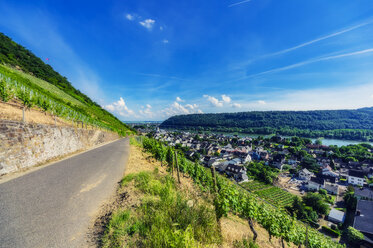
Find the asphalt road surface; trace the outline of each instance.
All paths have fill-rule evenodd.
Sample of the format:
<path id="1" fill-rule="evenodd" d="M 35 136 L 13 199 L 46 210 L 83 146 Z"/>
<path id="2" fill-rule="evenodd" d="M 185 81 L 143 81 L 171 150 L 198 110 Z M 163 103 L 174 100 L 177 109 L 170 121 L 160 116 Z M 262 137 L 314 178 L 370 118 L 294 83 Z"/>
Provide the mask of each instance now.
<path id="1" fill-rule="evenodd" d="M 129 139 L 122 139 L 117 141 L 50 165 L 30 173 L 0 184 L 0 248 L 59 247 L 87 247 L 87 231 L 103 203 L 115 192 L 116 185 L 122 177 L 129 153 Z"/>

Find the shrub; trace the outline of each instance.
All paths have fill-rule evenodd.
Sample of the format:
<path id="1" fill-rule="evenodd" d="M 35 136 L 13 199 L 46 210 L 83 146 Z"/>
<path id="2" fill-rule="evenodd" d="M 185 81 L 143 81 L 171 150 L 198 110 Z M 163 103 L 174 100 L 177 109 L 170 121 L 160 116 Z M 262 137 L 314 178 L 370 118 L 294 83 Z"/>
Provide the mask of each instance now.
<path id="1" fill-rule="evenodd" d="M 322 230 L 326 232 L 324 233 L 326 233 L 333 237 L 338 237 L 342 234 L 338 231 L 336 230 L 334 230 L 326 226 L 322 226 Z"/>
<path id="2" fill-rule="evenodd" d="M 259 248 L 259 247 L 255 242 L 250 239 L 244 239 L 241 241 L 234 241 L 233 246 L 235 248 Z"/>
<path id="3" fill-rule="evenodd" d="M 131 211 L 126 211 L 120 210 L 115 213 L 107 227 L 103 240 L 103 247 L 203 247 L 210 244 L 220 243 L 220 235 L 215 213 L 212 208 L 202 203 L 198 204 L 190 204 L 190 200 L 177 190 L 175 184 L 175 179 L 168 175 L 162 177 L 155 171 L 153 172 L 142 172 L 128 175 L 122 180 L 121 185 L 126 186 L 129 182 L 134 182 L 134 186 L 144 194 L 141 200 L 140 206 Z"/>
<path id="4" fill-rule="evenodd" d="M 8 101 L 10 96 L 9 91 L 9 90 L 6 85 L 6 83 L 2 80 L 0 80 L 0 99 L 5 102 L 7 102 Z"/>
<path id="5" fill-rule="evenodd" d="M 364 235 L 359 231 L 350 226 L 350 227 L 347 228 L 346 233 L 347 238 L 348 242 L 352 244 L 359 245 L 364 239 Z"/>

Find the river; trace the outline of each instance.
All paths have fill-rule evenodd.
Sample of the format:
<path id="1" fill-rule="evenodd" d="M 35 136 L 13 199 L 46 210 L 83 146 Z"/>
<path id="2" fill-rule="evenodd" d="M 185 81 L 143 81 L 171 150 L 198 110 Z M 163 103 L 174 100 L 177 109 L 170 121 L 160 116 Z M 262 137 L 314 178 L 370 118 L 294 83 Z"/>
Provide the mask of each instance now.
<path id="1" fill-rule="evenodd" d="M 356 144 L 367 143 L 373 145 L 373 143 L 371 142 L 367 142 L 352 140 L 348 140 L 332 139 L 322 138 L 321 140 L 323 145 L 328 145 L 326 146 L 334 145 L 338 146 L 338 147 L 352 144 Z M 209 132 L 205 131 L 205 133 L 215 133 L 227 135 L 237 135 L 240 137 L 250 137 L 255 138 L 259 136 L 265 137 L 265 138 L 273 136 L 273 135 L 253 134 L 238 133 L 226 132 Z M 287 138 L 291 138 L 291 136 L 283 136 L 281 137 Z M 313 143 L 316 139 L 314 138 L 310 138 L 312 141 Z"/>

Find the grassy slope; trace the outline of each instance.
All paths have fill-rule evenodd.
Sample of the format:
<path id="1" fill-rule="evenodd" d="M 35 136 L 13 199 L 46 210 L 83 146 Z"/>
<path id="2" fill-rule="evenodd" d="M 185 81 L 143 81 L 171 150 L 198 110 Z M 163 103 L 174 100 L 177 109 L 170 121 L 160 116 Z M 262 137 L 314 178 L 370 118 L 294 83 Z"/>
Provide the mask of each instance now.
<path id="1" fill-rule="evenodd" d="M 244 239 L 253 236 L 246 221 L 234 215 L 223 217 L 218 225 L 212 201 L 212 197 L 209 192 L 205 192 L 201 186 L 197 186 L 191 179 L 181 175 L 181 184 L 177 183 L 176 176 L 170 176 L 165 167 L 161 167 L 159 162 L 154 161 L 149 155 L 141 152 L 141 148 L 136 146 L 132 141 L 131 154 L 127 166 L 126 174 L 118 190 L 118 196 L 126 196 L 124 201 L 112 214 L 106 226 L 105 233 L 102 238 L 102 247 L 257 247 L 259 246 L 249 246 L 250 242 Z M 272 237 L 271 242 L 266 230 L 255 223 L 255 228 L 259 235 L 256 243 L 261 247 L 281 247 L 280 240 Z"/>
<path id="2" fill-rule="evenodd" d="M 74 88 L 68 80 L 57 72 L 49 65 L 45 64 L 41 59 L 37 57 L 30 51 L 13 41 L 8 37 L 1 33 L 0 34 L 0 62 L 1 66 L 0 71 L 8 77 L 14 80 L 20 80 L 26 83 L 27 86 L 46 93 L 49 99 L 56 100 L 64 105 L 64 104 L 78 112 L 91 118 L 92 118 L 115 131 L 122 134 L 135 132 L 129 127 L 89 98 L 78 90 Z"/>
<path id="3" fill-rule="evenodd" d="M 86 107 L 86 105 L 82 102 L 73 97 L 54 85 L 49 83 L 46 81 L 28 74 L 5 65 L 0 64 L 1 70 L 4 70 L 12 72 L 21 77 L 25 78 L 29 80 L 34 84 L 44 89 L 60 99 L 65 99 L 75 105 L 81 106 L 82 107 Z"/>

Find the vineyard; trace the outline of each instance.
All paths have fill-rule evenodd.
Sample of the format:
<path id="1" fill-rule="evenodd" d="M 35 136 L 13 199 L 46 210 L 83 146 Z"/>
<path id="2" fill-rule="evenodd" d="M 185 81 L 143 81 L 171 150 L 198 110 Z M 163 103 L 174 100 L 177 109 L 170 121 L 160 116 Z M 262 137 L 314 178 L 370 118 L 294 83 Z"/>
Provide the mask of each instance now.
<path id="1" fill-rule="evenodd" d="M 265 200 L 275 206 L 281 208 L 291 205 L 295 196 L 290 193 L 279 188 L 275 186 L 263 183 L 259 181 L 253 181 L 249 182 L 246 182 L 241 184 L 242 187 L 257 195 L 261 198 Z"/>
<path id="2" fill-rule="evenodd" d="M 48 112 L 54 116 L 60 117 L 73 122 L 78 122 L 95 127 L 117 132 L 122 135 L 125 135 L 131 133 L 128 126 L 125 125 L 109 113 L 104 110 L 95 108 L 88 106 L 69 95 L 55 86 L 47 82 L 16 70 L 2 65 L 0 65 L 0 100 L 6 102 L 10 100 L 15 99 L 21 102 L 26 110 L 34 106 L 37 106 L 46 112 Z"/>
<path id="3" fill-rule="evenodd" d="M 216 178 L 205 168 L 197 163 L 193 163 L 185 158 L 182 154 L 177 154 L 174 158 L 174 148 L 163 145 L 162 143 L 150 138 L 142 138 L 142 145 L 144 150 L 151 153 L 156 159 L 166 163 L 172 172 L 174 169 L 174 161 L 177 161 L 177 167 L 181 172 L 190 176 L 198 186 L 199 184 L 203 190 L 210 192 L 215 195 L 214 205 L 217 218 L 219 219 L 231 212 L 247 219 L 251 224 L 254 220 L 267 230 L 270 236 L 279 237 L 284 242 L 291 242 L 299 246 L 303 245 L 312 248 L 345 247 L 335 242 L 331 239 L 318 232 L 317 230 L 310 228 L 303 223 L 290 216 L 284 211 L 274 207 L 258 198 L 256 194 L 250 193 L 233 183 L 223 176 L 216 175 Z M 256 233 L 253 227 L 252 230 L 254 234 L 254 242 Z"/>

